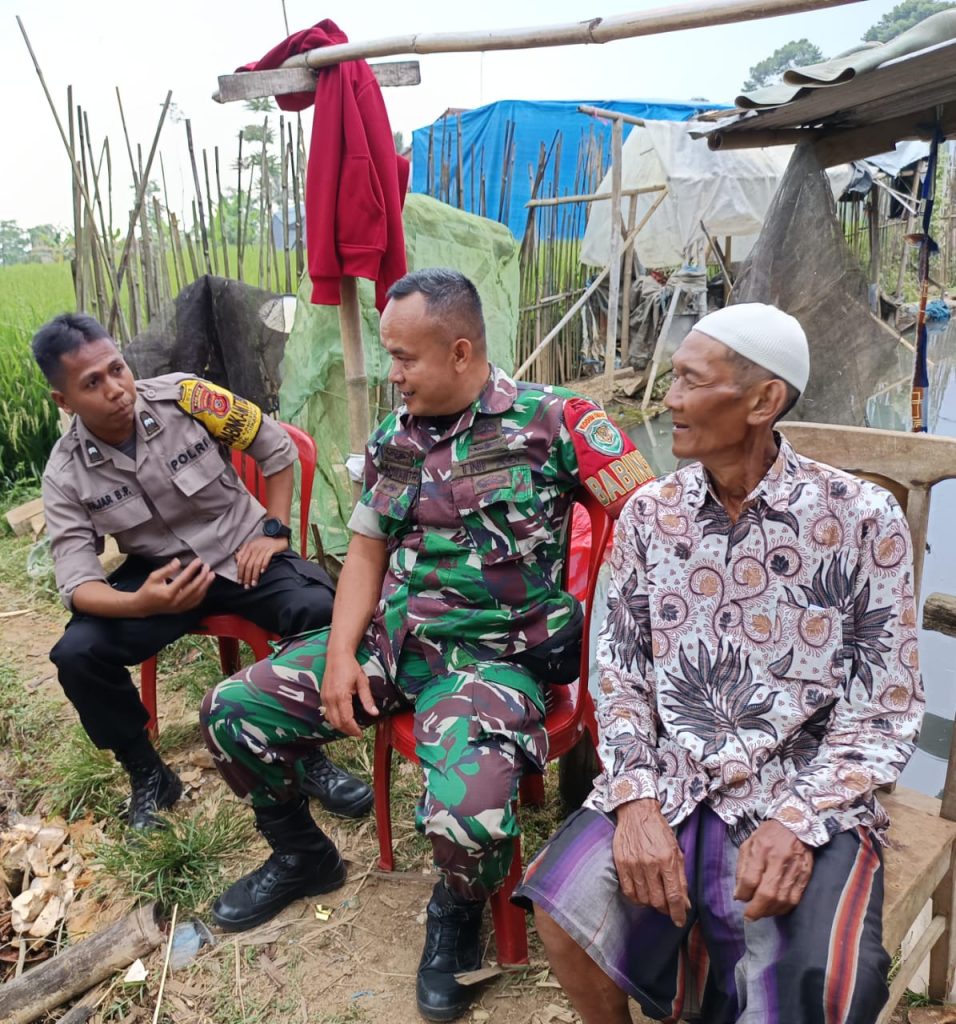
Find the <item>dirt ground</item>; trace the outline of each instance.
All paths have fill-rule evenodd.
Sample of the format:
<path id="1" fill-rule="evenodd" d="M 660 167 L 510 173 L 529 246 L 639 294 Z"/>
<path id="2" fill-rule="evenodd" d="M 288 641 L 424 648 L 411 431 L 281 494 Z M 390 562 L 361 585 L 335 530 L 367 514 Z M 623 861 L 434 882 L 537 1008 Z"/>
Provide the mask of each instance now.
<path id="1" fill-rule="evenodd" d="M 341 890 L 313 901 L 298 901 L 271 923 L 239 936 L 216 933 L 217 946 L 204 948 L 191 966 L 170 974 L 165 986 L 159 1020 L 171 1024 L 289 1021 L 304 1024 L 375 1021 L 409 1024 L 419 1021 L 414 998 L 415 973 L 424 935 L 424 912 L 435 878 L 419 851 L 406 852 L 417 840 L 409 823 L 395 819 L 396 858 L 402 870 L 391 875 L 377 870 L 377 838 L 371 818 L 358 825 L 339 821 L 314 807 L 316 818 L 337 843 L 349 865 L 349 881 Z M 526 1024 L 577 1021 L 549 971 L 532 929 L 530 967 L 502 973 L 477 987 L 474 1008 L 465 1020 Z M 3 630 L 0 655 L 20 668 L 22 683 L 30 693 L 63 700 L 47 654 L 66 620 L 52 604 L 10 616 L 29 603 L 18 589 L 0 585 L 0 624 Z M 127 992 L 120 984 L 107 993 L 93 1021 L 151 1022 L 164 954 L 160 948 L 144 962 L 149 973 L 146 985 Z M 190 797 L 211 803 L 233 799 L 210 767 L 197 767 L 192 759 L 201 749 L 198 744 L 176 750 L 168 759 L 180 770 L 191 772 Z M 195 708 L 184 708 L 181 694 L 164 695 L 160 662 L 160 730 L 195 715 Z M 256 865 L 267 855 L 267 845 L 256 835 L 234 872 Z M 98 923 L 102 928 L 129 908 L 132 901 L 118 899 L 104 902 Z M 485 965 L 494 966 L 494 942 L 488 918 Z M 318 902 L 332 913 L 327 922 L 316 919 Z M 15 790 L 16 780 L 0 780 L 0 793 Z M 236 815 L 250 813 L 236 802 Z M 407 773 L 412 767 L 397 763 L 396 768 Z M 73 710 L 62 704 L 64 717 Z"/>
<path id="2" fill-rule="evenodd" d="M 349 880 L 343 889 L 317 900 L 300 900 L 273 921 L 248 933 L 233 935 L 215 932 L 216 945 L 203 948 L 191 965 L 168 974 L 157 1020 L 162 1024 L 247 1024 L 284 1021 L 293 1024 L 337 1024 L 386 1021 L 390 1024 L 418 1024 L 414 995 L 416 969 L 423 939 L 424 910 L 435 878 L 429 871 L 425 848 L 408 823 L 395 818 L 396 858 L 401 870 L 391 874 L 377 871 L 377 840 L 373 821 L 341 822 L 314 808 L 317 820 L 335 840 L 349 864 Z M 57 699 L 65 717 L 73 711 L 65 705 L 47 655 L 66 618 L 54 605 L 32 601 L 25 590 L 0 583 L 0 658 L 19 667 L 23 686 L 31 693 Z M 578 1020 L 549 971 L 532 927 L 529 931 L 531 956 L 528 968 L 508 971 L 476 986 L 476 999 L 466 1021 L 492 1021 L 501 1024 L 572 1024 Z M 146 1024 L 153 1022 L 165 948 L 159 948 L 145 960 L 148 976 L 144 985 L 124 986 L 116 978 L 100 987 L 94 1024 Z M 168 759 L 192 780 L 187 799 L 213 805 L 233 799 L 204 759 L 198 739 L 175 750 Z M 163 694 L 160 662 L 160 730 L 195 719 L 195 706 L 186 706 L 182 693 Z M 92 928 L 104 927 L 131 907 L 132 899 L 115 894 L 98 905 Z M 257 835 L 229 869 L 229 878 L 262 861 L 268 848 Z M 0 817 L 16 787 L 16 779 L 0 779 Z M 486 923 L 485 965 L 494 966 L 494 942 L 489 919 Z M 894 1018 L 895 1024 L 906 1022 L 909 1010 L 901 1004 Z M 318 919 L 317 906 L 332 912 L 326 921 Z M 397 771 L 409 775 L 413 768 L 400 763 Z M 237 802 L 236 816 L 249 814 Z M 635 1022 L 646 1020 L 634 1009 Z M 56 1020 L 60 1010 L 44 1019 Z"/>

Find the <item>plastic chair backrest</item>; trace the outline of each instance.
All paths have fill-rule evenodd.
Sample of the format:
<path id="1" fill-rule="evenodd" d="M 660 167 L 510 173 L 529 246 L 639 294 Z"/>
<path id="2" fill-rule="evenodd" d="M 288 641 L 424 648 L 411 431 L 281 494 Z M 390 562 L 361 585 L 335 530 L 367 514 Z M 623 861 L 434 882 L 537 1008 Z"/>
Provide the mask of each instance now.
<path id="1" fill-rule="evenodd" d="M 299 539 L 299 551 L 305 558 L 307 550 L 309 514 L 317 456 L 316 446 L 312 437 L 301 429 L 293 425 L 280 421 L 279 425 L 287 432 L 296 447 L 300 466 Z M 243 452 L 232 450 L 232 463 L 241 481 L 257 500 L 263 501 L 265 494 L 265 480 L 255 460 Z"/>
<path id="2" fill-rule="evenodd" d="M 588 491 L 582 489 L 575 495 L 575 502 L 582 505 L 588 514 L 591 528 L 591 544 L 588 562 L 584 621 L 582 635 L 581 671 L 575 688 L 573 719 L 574 724 L 581 720 L 584 708 L 584 697 L 588 690 L 588 674 L 590 663 L 590 642 L 592 618 L 591 612 L 598 581 L 599 571 L 605 556 L 608 543 L 613 531 L 614 523 L 598 500 Z M 570 558 L 565 559 L 565 577 Z"/>

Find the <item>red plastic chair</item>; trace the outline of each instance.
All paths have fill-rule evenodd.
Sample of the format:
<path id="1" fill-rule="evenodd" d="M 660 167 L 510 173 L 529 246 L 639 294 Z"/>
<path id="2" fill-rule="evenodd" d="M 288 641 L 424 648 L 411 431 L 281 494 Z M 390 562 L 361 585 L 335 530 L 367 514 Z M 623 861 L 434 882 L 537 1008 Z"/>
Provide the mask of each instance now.
<path id="1" fill-rule="evenodd" d="M 269 656 L 271 652 L 270 642 L 280 639 L 278 635 L 267 631 L 237 614 L 207 615 L 192 634 L 212 636 L 218 638 L 221 667 L 225 675 L 232 675 L 240 669 L 239 643 L 244 642 L 250 646 L 257 661 Z M 311 436 L 296 426 L 281 422 L 296 447 L 301 471 L 299 515 L 299 552 L 307 551 L 309 513 L 317 456 L 316 445 Z M 157 706 L 157 655 L 142 663 L 140 668 L 141 700 L 149 715 L 147 729 L 154 739 L 158 733 Z M 232 450 L 232 463 L 241 481 L 258 501 L 265 498 L 265 480 L 255 460 L 242 452 Z"/>
<path id="2" fill-rule="evenodd" d="M 553 760 L 573 749 L 583 732 L 586 707 L 590 702 L 587 689 L 589 662 L 590 613 L 598 572 L 613 526 L 601 505 L 589 492 L 581 491 L 577 498 L 587 511 L 591 526 L 591 546 L 588 570 L 580 675 L 578 681 L 569 686 L 547 687 L 545 724 L 549 739 L 549 760 Z M 404 711 L 386 718 L 376 726 L 374 761 L 374 785 L 375 811 L 380 850 L 379 867 L 386 871 L 394 870 L 390 806 L 390 786 L 393 748 L 409 760 L 417 763 L 413 730 L 414 712 Z M 490 901 L 499 962 L 503 964 L 522 964 L 528 961 L 525 913 L 509 901 L 522 872 L 520 845 L 518 840 L 510 871 L 503 885 Z M 536 773 L 525 775 L 519 787 L 520 804 L 538 806 L 544 803 L 543 777 Z"/>

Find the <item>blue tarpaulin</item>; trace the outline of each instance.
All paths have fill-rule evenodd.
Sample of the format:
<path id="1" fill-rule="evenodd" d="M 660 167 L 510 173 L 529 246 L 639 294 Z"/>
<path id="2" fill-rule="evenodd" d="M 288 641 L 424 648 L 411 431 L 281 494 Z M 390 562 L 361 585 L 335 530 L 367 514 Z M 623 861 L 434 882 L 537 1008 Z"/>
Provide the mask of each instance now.
<path id="1" fill-rule="evenodd" d="M 557 132 L 563 138 L 558 165 L 552 153 L 538 196 L 572 194 L 579 164 L 579 149 L 591 136 L 603 149 L 605 166 L 609 161 L 612 124 L 578 112 L 579 105 L 585 104 L 651 120 L 683 121 L 721 105 L 660 101 L 538 101 L 504 100 L 440 119 L 432 125 L 414 131 L 412 145 L 412 191 L 439 197 L 470 212 L 480 213 L 507 225 L 519 240 L 524 234 L 528 213 L 525 204 L 531 197 L 531 178 L 538 167 L 541 144 L 550 151 Z M 459 116 L 461 128 L 461 203 L 457 196 Z M 502 174 L 507 162 L 514 165 L 511 175 Z M 484 212 L 481 207 L 481 182 L 484 178 Z M 624 124 L 625 139 L 632 125 Z M 442 182 L 443 160 L 447 178 Z"/>

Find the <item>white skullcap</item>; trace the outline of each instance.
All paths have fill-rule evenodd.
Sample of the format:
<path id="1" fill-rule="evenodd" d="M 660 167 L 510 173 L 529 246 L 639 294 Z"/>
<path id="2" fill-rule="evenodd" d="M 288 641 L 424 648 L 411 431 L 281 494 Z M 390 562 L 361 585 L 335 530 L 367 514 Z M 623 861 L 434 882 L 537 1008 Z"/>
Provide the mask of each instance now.
<path id="1" fill-rule="evenodd" d="M 802 394 L 806 387 L 809 376 L 809 351 L 806 335 L 798 320 L 774 306 L 760 303 L 742 303 L 721 308 L 706 315 L 694 325 L 694 329 L 722 343 L 737 353 L 792 385 Z"/>

